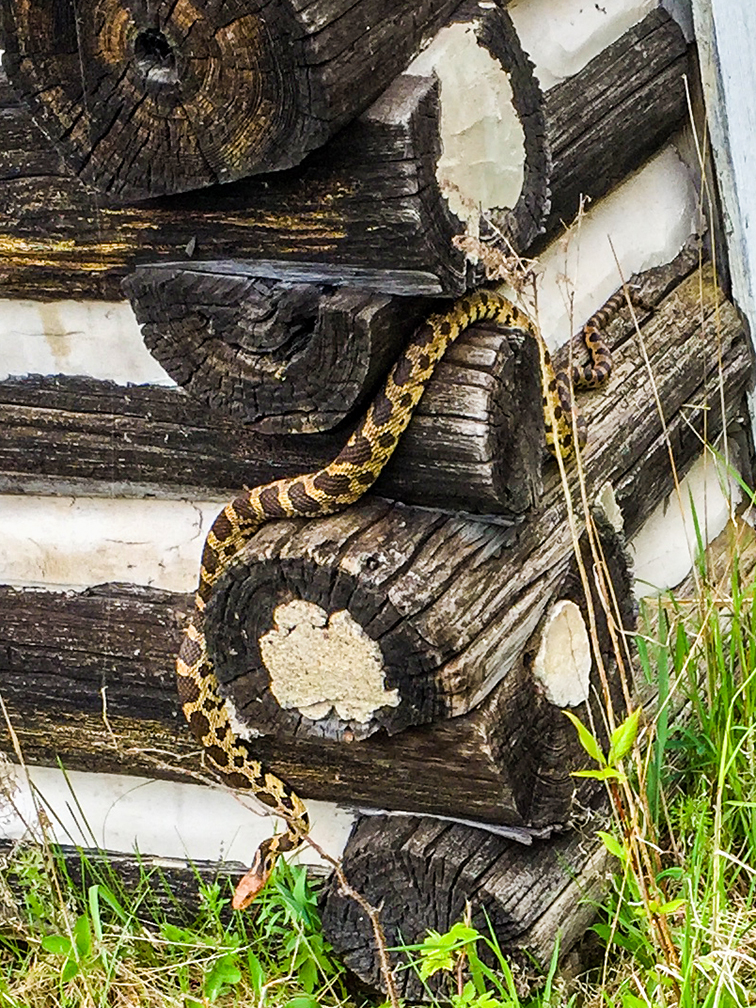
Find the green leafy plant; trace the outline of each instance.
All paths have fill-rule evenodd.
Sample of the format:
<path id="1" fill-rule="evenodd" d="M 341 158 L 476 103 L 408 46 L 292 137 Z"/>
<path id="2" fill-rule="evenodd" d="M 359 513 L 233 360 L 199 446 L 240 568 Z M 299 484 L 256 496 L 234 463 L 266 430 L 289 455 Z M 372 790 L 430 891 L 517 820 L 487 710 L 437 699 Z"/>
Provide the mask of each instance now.
<path id="1" fill-rule="evenodd" d="M 561 997 L 556 979 L 559 945 L 557 941 L 548 971 L 540 991 L 533 995 L 521 995 L 515 972 L 503 952 L 489 924 L 489 935 L 484 935 L 471 925 L 468 912 L 465 920 L 457 922 L 444 934 L 430 929 L 422 943 L 402 946 L 399 950 L 409 956 L 409 966 L 415 969 L 421 981 L 425 982 L 441 973 L 445 982 L 440 993 L 425 986 L 429 998 L 435 1006 L 446 1002 L 454 1008 L 544 1008 L 563 1004 L 567 1008 L 576 1003 L 575 997 L 565 1002 Z M 493 964 L 493 968 L 484 961 L 478 948 L 484 949 Z"/>

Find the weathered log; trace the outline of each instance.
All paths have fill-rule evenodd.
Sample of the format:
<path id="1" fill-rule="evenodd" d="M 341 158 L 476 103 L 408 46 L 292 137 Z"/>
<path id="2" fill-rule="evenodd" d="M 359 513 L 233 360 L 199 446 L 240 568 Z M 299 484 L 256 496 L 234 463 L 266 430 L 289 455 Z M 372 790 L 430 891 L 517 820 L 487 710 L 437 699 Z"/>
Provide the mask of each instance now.
<path id="1" fill-rule="evenodd" d="M 414 329 L 431 310 L 430 299 L 395 298 L 355 288 L 281 282 L 259 277 L 254 268 L 222 263 L 194 267 L 167 265 L 141 268 L 124 281 L 124 292 L 129 296 L 147 346 L 162 366 L 191 396 L 259 431 L 270 433 L 310 433 L 333 428 L 362 403 L 399 354 Z"/>
<path id="2" fill-rule="evenodd" d="M 129 493 L 233 495 L 240 488 L 317 469 L 338 453 L 347 431 L 301 437 L 267 437 L 223 420 L 208 420 L 205 409 L 177 390 L 145 387 L 120 388 L 110 383 L 76 378 L 38 377 L 0 381 L 0 487 L 7 490 L 112 494 L 115 488 Z M 507 335 L 476 326 L 463 335 L 442 363 L 394 457 L 377 485 L 377 492 L 413 503 L 518 517 L 528 510 L 539 494 L 541 461 L 535 446 L 542 438 L 534 350 L 531 340 L 519 345 Z M 612 478 L 628 504 L 628 529 L 633 529 L 652 500 L 624 490 L 637 484 L 636 466 L 646 466 L 646 454 L 658 432 L 653 430 L 643 359 L 625 312 L 609 325 L 607 336 L 627 359 L 621 382 L 611 384 L 606 393 L 581 396 L 579 402 L 589 422 L 590 446 L 607 443 L 595 485 Z M 676 377 L 666 383 L 664 375 L 680 353 L 689 356 L 689 378 L 698 374 L 697 287 L 692 280 L 684 289 L 685 304 L 663 300 L 653 330 L 654 363 L 663 391 L 680 466 L 697 451 L 697 436 L 678 414 L 681 405 L 705 394 L 698 382 L 678 387 Z M 739 399 L 748 370 L 748 351 L 735 315 L 727 308 L 724 317 L 723 365 L 726 371 L 725 393 L 730 409 Z M 641 287 L 645 305 L 657 305 L 697 262 L 697 253 L 688 249 L 672 263 L 631 279 Z M 622 398 L 634 399 L 648 426 L 643 442 L 624 444 Z M 675 354 L 665 352 L 666 327 L 678 334 Z M 656 452 L 662 483 L 668 478 L 663 443 Z M 721 429 L 719 412 L 710 410 L 711 437 Z M 706 367 L 711 375 L 717 363 L 712 355 Z M 595 407 L 603 413 L 600 425 L 592 416 Z"/>
<path id="3" fill-rule="evenodd" d="M 459 294 L 469 283 L 468 267 L 450 241 L 457 232 L 486 232 L 488 219 L 524 253 L 548 223 L 547 238 L 574 209 L 577 192 L 595 199 L 646 158 L 686 118 L 687 107 L 680 83 L 687 60 L 678 27 L 662 12 L 657 11 L 570 80 L 541 96 L 516 36 L 503 10 L 475 6 L 475 19 L 463 23 L 464 50 L 448 52 L 451 66 L 464 68 L 479 48 L 491 63 L 503 97 L 511 79 L 511 120 L 521 139 L 495 142 L 496 155 L 485 154 L 483 173 L 460 179 L 444 164 L 441 150 L 465 139 L 468 127 L 444 134 L 436 85 L 426 77 L 401 75 L 369 110 L 297 169 L 135 207 L 105 209 L 65 169 L 22 107 L 5 88 L 0 101 L 0 173 L 4 179 L 0 210 L 12 224 L 0 231 L 4 260 L 0 274 L 0 289 L 5 296 L 117 297 L 119 279 L 140 262 L 173 261 L 186 248 L 191 259 L 282 260 L 297 262 L 318 282 L 315 263 L 368 268 L 370 288 L 416 294 Z M 524 172 L 519 190 L 509 199 L 488 191 L 504 161 L 507 173 Z M 475 145 L 485 150 L 488 126 L 498 135 L 502 125 L 482 107 L 475 125 L 484 129 Z M 595 98 L 588 116 L 576 115 L 576 98 L 587 88 Z M 480 101 L 473 84 L 471 101 L 452 90 L 452 101 L 477 110 Z M 548 218 L 548 189 L 556 209 Z"/>
<path id="4" fill-rule="evenodd" d="M 589 835 L 578 831 L 526 847 L 472 827 L 424 818 L 371 816 L 358 819 L 346 846 L 342 865 L 349 883 L 374 906 L 379 906 L 392 966 L 404 965 L 413 953 L 402 954 L 397 947 L 422 943 L 429 928 L 444 933 L 465 917 L 469 903 L 471 925 L 486 937 L 495 936 L 503 953 L 532 976 L 534 965 L 546 972 L 557 936 L 562 955 L 576 943 L 595 914 L 595 906 L 605 886 L 609 855 L 593 834 L 607 816 L 594 813 Z M 369 919 L 332 879 L 320 902 L 325 935 L 348 966 L 362 981 L 380 989 L 383 985 Z M 427 993 L 414 970 L 403 968 L 394 973 L 401 996 L 411 1002 L 427 1000 Z M 478 950 L 485 961 L 489 958 L 482 943 Z"/>
<path id="5" fill-rule="evenodd" d="M 549 637 L 548 599 L 540 615 L 528 614 L 530 631 L 519 632 L 511 648 L 525 648 L 525 654 L 513 655 L 508 673 L 470 713 L 388 736 L 385 731 L 349 745 L 328 738 L 329 719 L 320 719 L 322 731 L 290 730 L 283 744 L 271 735 L 255 739 L 255 752 L 307 797 L 333 800 L 342 804 L 397 809 L 505 824 L 508 833 L 524 841 L 572 821 L 574 800 L 586 802 L 595 789 L 593 782 L 582 782 L 577 789 L 569 771 L 583 764 L 583 754 L 561 708 L 567 703 L 584 719 L 600 686 L 595 663 L 562 658 Z M 172 670 L 190 598 L 132 586 L 104 586 L 78 594 L 0 589 L 0 600 L 7 617 L 0 633 L 0 682 L 5 702 L 28 762 L 48 764 L 59 757 L 67 767 L 109 772 L 138 772 L 175 779 L 202 771 L 199 754 L 178 708 Z M 626 604 L 618 619 L 630 626 L 633 617 L 625 559 L 618 540 L 609 533 L 604 540 L 618 595 Z M 568 556 L 558 567 L 550 595 L 583 606 L 582 590 Z M 500 539 L 495 529 L 479 529 L 478 559 Z M 611 673 L 608 637 L 599 620 L 604 659 Z M 461 540 L 461 523 L 442 518 L 450 534 Z M 477 644 L 484 661 L 492 645 L 490 633 Z M 395 505 L 395 527 L 410 512 Z M 492 555 L 485 563 L 493 580 L 498 560 Z M 3 728 L 0 746 L 10 752 L 10 740 Z M 386 511 L 387 505 L 375 501 L 370 510 Z"/>
<path id="6" fill-rule="evenodd" d="M 235 861 L 214 862 L 192 859 L 191 863 L 178 859 L 95 849 L 84 849 L 66 844 L 54 845 L 49 848 L 56 860 L 64 862 L 66 873 L 82 891 L 98 881 L 112 887 L 114 878 L 127 894 L 139 895 L 140 918 L 160 922 L 169 914 L 171 919 L 193 921 L 203 904 L 199 885 L 220 882 L 228 886 L 229 896 L 238 877 L 247 867 Z M 19 852 L 19 843 L 0 838 L 0 856 L 3 860 L 3 879 L 11 895 L 18 899 L 21 907 L 28 885 L 22 869 L 14 872 L 14 855 Z M 4 924 L 15 915 L 11 912 L 20 908 L 3 904 Z M 144 876 L 151 878 L 150 898 L 144 899 Z M 230 905 L 222 916 L 230 916 Z M 28 848 L 21 843 L 22 855 Z"/>
<path id="7" fill-rule="evenodd" d="M 169 389 L 118 388 L 108 383 L 76 379 L 31 377 L 0 382 L 0 487 L 40 486 L 40 478 L 57 470 L 56 488 L 73 485 L 107 493 L 136 479 L 142 486 L 136 492 L 176 495 L 178 485 L 188 489 L 205 485 L 212 496 L 220 491 L 235 496 L 239 488 L 318 468 L 336 455 L 348 437 L 349 428 L 305 437 L 260 435 L 243 424 L 207 419 L 205 407 L 193 404 L 184 393 Z M 543 432 L 537 354 L 533 341 L 484 326 L 471 327 L 449 351 L 435 373 L 393 461 L 381 478 L 379 492 L 415 503 L 522 517 L 539 494 Z M 402 310 L 399 304 L 385 310 L 392 315 Z M 294 388 L 295 401 L 308 389 Z M 50 441 L 40 436 L 48 430 Z"/>
<path id="8" fill-rule="evenodd" d="M 612 378 L 604 390 L 583 400 L 590 437 L 583 458 L 589 486 L 595 494 L 608 482 L 613 488 L 622 513 L 626 535 L 632 536 L 655 503 L 670 492 L 670 452 L 684 473 L 706 443 L 713 443 L 740 412 L 742 397 L 752 377 L 752 354 L 739 312 L 718 287 L 712 263 L 707 263 L 679 284 L 669 275 L 670 292 L 637 333 L 634 327 L 626 328 L 617 342 L 611 336 L 623 324 L 619 318 L 607 327 L 614 360 Z M 556 473 L 546 478 L 541 506 L 547 510 L 563 498 L 564 490 Z M 579 496 L 577 473 L 568 473 L 571 494 Z M 638 291 L 645 301 L 643 282 Z"/>
<path id="9" fill-rule="evenodd" d="M 543 501 L 531 524 L 519 531 L 435 516 L 366 499 L 348 513 L 322 521 L 268 525 L 252 545 L 292 559 L 285 578 L 301 584 L 307 562 L 322 569 L 322 558 L 335 555 L 341 572 L 328 599 L 335 608 L 349 608 L 354 578 L 381 589 L 385 602 L 373 627 L 391 632 L 415 606 L 415 623 L 423 638 L 465 654 L 479 680 L 456 685 L 451 672 L 446 680 L 452 714 L 474 704 L 473 690 L 491 689 L 487 703 L 508 705 L 513 694 L 525 700 L 529 692 L 515 688 L 528 678 L 517 662 L 517 648 L 538 652 L 520 624 L 509 673 L 498 684 L 489 657 L 502 645 L 515 614 L 510 610 L 493 615 L 488 632 L 482 622 L 500 594 L 504 610 L 517 584 L 502 584 L 502 570 L 516 565 L 523 592 L 516 604 L 534 631 L 549 602 L 571 597 L 559 581 L 570 550 L 561 487 L 549 476 Z M 171 668 L 179 637 L 177 619 L 160 609 L 168 604 L 161 595 L 144 609 L 143 596 L 92 592 L 77 596 L 8 591 L 5 652 L 9 670 L 4 674 L 25 747 L 41 762 L 49 761 L 57 749 L 71 765 L 90 766 L 96 749 L 98 766 L 127 769 L 150 762 L 141 749 L 156 748 L 188 755 L 194 750 L 176 716 L 152 711 L 119 670 L 131 668 L 137 677 L 145 675 L 137 650 L 155 654 L 166 680 L 165 695 L 173 695 Z M 353 746 L 290 735 L 283 746 L 271 737 L 258 739 L 260 755 L 307 795 L 380 805 L 388 794 L 397 808 L 459 815 L 459 797 L 439 789 L 438 763 L 450 768 L 451 752 L 461 761 L 445 781 L 476 776 L 462 817 L 489 818 L 504 811 L 511 824 L 534 822 L 532 775 L 527 800 L 503 777 L 493 728 L 485 727 L 486 705 L 480 702 L 469 714 L 388 737 L 379 733 Z M 706 417 L 710 436 L 721 424 L 718 409 L 703 409 L 709 401 L 718 404 L 720 374 L 727 416 L 735 415 L 749 372 L 750 357 L 735 310 L 726 303 L 714 304 L 719 296 L 708 269 L 679 283 L 667 276 L 673 289 L 641 332 L 659 392 L 668 409 L 667 430 L 681 473 L 697 452 L 702 419 Z M 585 482 L 591 499 L 609 479 L 621 501 L 628 529 L 633 531 L 662 494 L 673 489 L 672 475 L 660 465 L 668 452 L 652 407 L 652 393 L 639 346 L 618 318 L 621 342 L 617 345 L 614 383 L 607 392 L 590 396 L 591 438 L 585 457 Z M 454 566 L 457 549 L 462 560 L 473 552 L 475 560 L 461 574 L 461 583 L 482 586 L 488 577 L 488 594 L 479 592 L 457 613 L 453 590 L 433 598 L 433 578 L 440 584 Z M 538 732 L 543 745 L 555 753 L 549 772 L 544 748 L 541 767 L 528 771 L 548 778 L 545 788 L 564 814 L 564 794 L 549 773 L 568 773 L 559 749 L 564 743 L 553 726 Z M 100 688 L 113 680 L 123 692 L 123 710 L 109 716 L 109 725 L 123 741 L 120 753 L 102 720 Z M 406 550 L 425 562 L 414 587 L 397 557 Z M 371 525 L 387 529 L 387 538 L 358 564 Z M 513 729 L 523 715 L 498 711 L 488 724 L 506 723 Z M 687 413 L 690 403 L 703 407 L 691 424 Z M 538 802 L 557 821 L 557 811 L 543 797 Z M 82 690 L 89 700 L 84 712 L 77 708 Z M 480 758 L 482 737 L 493 755 Z M 430 602 L 425 613 L 416 613 L 423 596 Z M 391 623 L 391 607 L 406 606 Z M 155 621 L 160 613 L 166 628 L 158 632 Z M 407 780 L 413 780 L 412 795 L 407 799 Z M 449 642 L 455 631 L 466 638 Z"/>
<path id="10" fill-rule="evenodd" d="M 112 0 L 108 4 L 60 1 L 53 6 L 33 0 L 6 0 L 2 8 L 5 43 L 4 65 L 19 94 L 30 104 L 36 120 L 79 177 L 104 193 L 129 200 L 185 191 L 299 164 L 308 152 L 318 147 L 376 98 L 419 50 L 424 37 L 440 26 L 458 0 L 428 0 L 408 11 L 402 0 L 361 0 L 347 5 L 331 0 L 305 5 L 289 0 L 243 0 L 220 7 L 209 2 L 169 5 Z"/>
<path id="11" fill-rule="evenodd" d="M 685 80 L 692 72 L 683 31 L 662 7 L 658 7 L 590 62 L 580 73 L 547 91 L 544 96 L 544 112 L 552 162 L 550 177 L 551 211 L 544 225 L 544 235 L 553 234 L 563 224 L 569 224 L 578 212 L 582 199 L 592 200 L 608 191 L 660 147 L 668 136 L 688 120 Z"/>
<path id="12" fill-rule="evenodd" d="M 205 614 L 205 635 L 222 691 L 232 702 L 238 721 L 253 734 L 359 740 L 382 729 L 392 735 L 408 727 L 468 713 L 498 685 L 498 705 L 526 696 L 531 673 L 521 660 L 550 607 L 562 598 L 582 602 L 577 584 L 567 593 L 572 546 L 569 528 L 561 513 L 515 531 L 367 501 L 327 520 L 271 522 L 259 531 L 217 583 Z M 618 599 L 627 598 L 630 591 L 620 554 L 607 544 L 607 553 L 616 555 L 612 570 Z M 496 720 L 503 737 L 519 736 L 521 727 L 500 709 Z"/>
<path id="13" fill-rule="evenodd" d="M 45 144 L 27 119 L 21 138 L 12 128 L 14 147 L 7 182 L 0 194 L 0 216 L 13 223 L 0 233 L 0 246 L 4 251 L 0 290 L 37 297 L 65 296 L 118 298 L 120 278 L 137 264 L 173 260 L 185 253 L 189 259 L 261 259 L 299 263 L 303 280 L 318 282 L 325 262 L 330 268 L 358 266 L 367 273 L 371 289 L 383 289 L 382 274 L 388 269 L 385 289 L 424 294 L 460 293 L 467 285 L 464 259 L 450 244 L 458 226 L 445 210 L 433 172 L 438 149 L 438 88 L 434 80 L 402 76 L 368 111 L 298 169 L 139 205 L 103 211 L 98 201 L 49 154 L 40 176 Z M 11 121 L 25 115 L 11 99 Z M 37 150 L 27 153 L 30 134 Z M 28 178 L 23 165 L 32 164 Z M 36 287 L 26 286 L 34 275 Z M 51 219 L 50 206 L 58 207 Z"/>

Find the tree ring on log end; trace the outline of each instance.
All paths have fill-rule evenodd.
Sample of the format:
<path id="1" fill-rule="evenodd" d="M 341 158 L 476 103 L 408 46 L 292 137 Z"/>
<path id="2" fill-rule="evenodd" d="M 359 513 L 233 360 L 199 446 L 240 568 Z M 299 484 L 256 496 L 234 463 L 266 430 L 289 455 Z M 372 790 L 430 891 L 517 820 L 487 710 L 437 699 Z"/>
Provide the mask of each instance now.
<path id="1" fill-rule="evenodd" d="M 196 264 L 158 264 L 137 268 L 122 284 L 142 328 L 145 345 L 171 377 L 191 395 L 263 434 L 312 433 L 335 428 L 373 391 L 377 380 L 395 359 L 413 329 L 429 311 L 429 298 L 396 298 L 357 288 L 282 280 L 257 275 L 258 265 L 225 261 Z"/>
<path id="2" fill-rule="evenodd" d="M 566 951 L 580 936 L 595 912 L 583 896 L 601 887 L 607 859 L 598 842 L 574 832 L 527 846 L 470 826 L 420 816 L 361 816 L 352 831 L 343 856 L 343 869 L 349 883 L 373 906 L 381 906 L 380 918 L 388 949 L 422 942 L 430 928 L 443 934 L 463 918 L 469 903 L 472 924 L 486 937 L 493 932 L 506 956 L 532 963 L 523 950 L 534 954 L 542 969 L 547 967 L 557 932 L 561 938 L 561 951 Z M 347 965 L 362 981 L 379 988 L 383 985 L 369 918 L 332 878 L 320 899 L 324 933 Z M 413 1004 L 427 999 L 427 992 L 412 969 L 394 970 L 400 996 Z M 405 965 L 402 953 L 389 952 L 391 966 Z M 565 905 L 558 911 L 560 896 Z"/>
<path id="3" fill-rule="evenodd" d="M 173 194 L 294 167 L 372 103 L 418 51 L 424 37 L 442 24 L 457 5 L 457 0 L 426 0 L 421 9 L 407 10 L 406 0 L 355 0 L 349 3 L 302 4 L 296 0 L 177 0 L 171 3 L 152 0 L 7 0 L 4 13 L 5 66 L 14 89 L 29 103 L 40 126 L 80 178 L 108 195 L 128 200 Z"/>
<path id="4" fill-rule="evenodd" d="M 381 592 L 373 592 L 350 572 L 319 567 L 307 558 L 280 558 L 236 563 L 218 580 L 205 614 L 205 636 L 222 694 L 232 702 L 238 722 L 249 725 L 255 734 L 326 738 L 346 741 L 361 740 L 382 728 L 392 734 L 439 714 L 433 675 L 439 658 L 410 626 L 396 619 Z M 375 631 L 382 619 L 387 626 L 384 632 Z"/>
<path id="5" fill-rule="evenodd" d="M 183 0 L 166 8 L 124 0 L 43 3 L 39 0 L 13 0 L 8 21 L 8 46 L 4 63 L 17 90 L 31 105 L 38 123 L 83 181 L 114 197 L 132 200 L 202 187 L 246 176 L 273 161 L 284 161 L 287 141 L 296 146 L 296 130 L 291 118 L 304 73 L 297 60 L 296 23 L 285 4 L 276 10 L 275 32 L 253 5 L 195 5 Z"/>

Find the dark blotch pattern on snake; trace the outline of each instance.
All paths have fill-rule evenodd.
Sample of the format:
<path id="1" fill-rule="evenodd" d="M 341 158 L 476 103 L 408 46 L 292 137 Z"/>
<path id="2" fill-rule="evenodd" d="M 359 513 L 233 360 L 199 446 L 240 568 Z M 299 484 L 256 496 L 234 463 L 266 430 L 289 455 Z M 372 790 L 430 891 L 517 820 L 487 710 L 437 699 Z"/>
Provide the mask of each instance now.
<path id="1" fill-rule="evenodd" d="M 547 448 L 565 458 L 573 454 L 575 431 L 580 445 L 585 441 L 584 421 L 573 413 L 569 376 L 554 373 L 546 346 L 534 322 L 502 296 L 484 290 L 462 297 L 446 314 L 433 316 L 419 328 L 351 437 L 336 458 L 319 471 L 277 481 L 246 491 L 225 507 L 215 520 L 204 545 L 194 619 L 187 630 L 177 661 L 178 690 L 184 714 L 211 767 L 230 787 L 250 790 L 287 823 L 285 831 L 265 840 L 257 850 L 251 869 L 238 886 L 233 905 L 241 909 L 253 899 L 265 883 L 279 854 L 297 849 L 310 827 L 306 808 L 298 796 L 255 757 L 253 744 L 235 735 L 206 649 L 202 616 L 215 584 L 247 541 L 266 521 L 286 517 L 314 517 L 336 513 L 359 499 L 379 476 L 407 425 L 436 366 L 450 344 L 469 326 L 484 320 L 524 332 L 535 340 L 539 349 Z M 583 328 L 583 338 L 591 354 L 591 365 L 573 368 L 572 386 L 593 388 L 608 378 L 612 361 L 598 330 L 607 312 L 615 310 L 614 299 Z"/>

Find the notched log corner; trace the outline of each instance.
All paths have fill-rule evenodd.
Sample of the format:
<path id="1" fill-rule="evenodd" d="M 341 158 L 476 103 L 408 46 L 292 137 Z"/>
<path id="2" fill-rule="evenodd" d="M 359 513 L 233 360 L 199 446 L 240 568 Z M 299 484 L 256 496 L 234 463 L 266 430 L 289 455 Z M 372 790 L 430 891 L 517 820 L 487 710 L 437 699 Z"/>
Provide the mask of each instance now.
<path id="1" fill-rule="evenodd" d="M 471 924 L 484 935 L 494 934 L 504 954 L 532 972 L 533 962 L 546 971 L 558 933 L 561 953 L 566 953 L 582 935 L 595 914 L 594 904 L 602 894 L 609 855 L 594 835 L 607 816 L 594 815 L 584 834 L 576 832 L 526 846 L 470 826 L 427 818 L 374 816 L 360 818 L 353 829 L 344 852 L 343 868 L 349 883 L 379 910 L 388 948 L 423 942 L 429 928 L 444 933 L 471 911 Z M 346 964 L 364 982 L 379 989 L 383 982 L 369 920 L 353 900 L 341 892 L 333 876 L 320 901 L 324 932 Z M 411 1002 L 427 1000 L 427 992 L 412 969 L 400 968 L 395 973 L 401 996 Z M 389 952 L 392 965 L 405 965 L 401 953 Z"/>
<path id="2" fill-rule="evenodd" d="M 0 236 L 8 251 L 2 284 L 5 294 L 116 297 L 118 280 L 138 263 L 175 259 L 177 249 L 188 248 L 194 260 L 273 260 L 371 269 L 373 290 L 457 296 L 470 286 L 473 271 L 451 241 L 468 223 L 477 234 L 481 205 L 517 249 L 525 249 L 539 233 L 548 210 L 548 162 L 540 90 L 506 13 L 496 5 L 465 4 L 446 20 L 454 45 L 444 43 L 420 76 L 395 70 L 371 106 L 295 169 L 252 177 L 102 213 L 101 201 L 67 173 L 30 117 L 12 96 L 0 93 L 0 154 L 13 164 L 0 204 L 14 222 L 13 233 Z M 170 189 L 181 173 L 174 165 L 171 179 L 155 176 L 156 165 L 170 165 L 170 145 L 179 142 L 175 131 L 150 138 L 168 148 L 152 153 L 149 144 L 137 143 L 138 157 L 108 159 L 105 170 L 141 171 L 141 157 L 149 159 L 151 178 Z M 441 162 L 442 148 L 465 143 L 469 132 L 475 141 L 478 167 L 467 179 Z M 456 94 L 453 86 L 441 100 L 436 74 L 444 61 L 452 73 L 480 61 L 486 66 Z M 489 111 L 469 97 L 492 80 L 496 81 Z M 76 92 L 80 78 L 77 61 L 64 86 Z M 442 137 L 442 118 L 457 123 L 456 134 Z M 35 0 L 3 0 L 8 7 L 39 6 Z M 87 135 L 73 130 L 65 138 L 87 146 Z M 391 32 L 392 20 L 383 8 L 377 21 Z M 128 143 L 115 120 L 112 143 Z M 452 116 L 441 113 L 444 100 L 457 107 Z M 508 109 L 503 122 L 497 103 L 502 95 Z M 13 76 L 20 54 L 7 56 Z M 51 101 L 61 101 L 61 91 L 44 92 Z M 207 171 L 187 158 L 187 171 Z M 82 171 L 92 170 L 96 159 L 87 159 Z M 350 14 L 367 5 L 365 0 L 350 7 Z M 106 152 L 105 138 L 96 150 Z M 64 59 L 75 59 L 75 47 Z"/>
<path id="3" fill-rule="evenodd" d="M 184 191 L 294 166 L 372 102 L 416 53 L 424 36 L 438 27 L 456 6 L 456 0 L 429 0 L 410 13 L 400 0 L 358 0 L 345 8 L 334 0 L 304 6 L 289 0 L 242 3 L 222 8 L 203 0 L 189 7 L 111 0 L 105 4 L 87 0 L 61 0 L 52 7 L 37 0 L 4 0 L 5 67 L 20 94 L 29 102 L 41 126 L 81 179 L 110 196 L 128 200 Z"/>
<path id="4" fill-rule="evenodd" d="M 123 281 L 122 288 L 129 297 L 148 349 L 172 378 L 194 398 L 262 433 L 311 433 L 334 428 L 365 400 L 396 358 L 416 326 L 432 309 L 431 299 L 400 298 L 356 288 L 287 280 L 286 264 L 279 264 L 280 279 L 265 278 L 260 264 L 204 263 L 195 265 L 169 264 L 141 267 Z"/>
<path id="5" fill-rule="evenodd" d="M 354 517 L 353 538 L 369 539 L 370 527 L 383 517 L 382 529 L 395 532 L 383 548 L 394 566 L 394 578 L 383 579 L 389 596 L 379 616 L 390 618 L 392 603 L 402 604 L 402 593 L 419 591 L 411 575 L 402 577 L 402 552 L 413 535 L 427 541 L 410 543 L 414 570 L 423 586 L 436 574 L 443 596 L 429 610 L 428 633 L 434 626 L 475 632 L 470 613 L 480 589 L 492 620 L 456 663 L 447 666 L 447 688 L 462 714 L 390 734 L 382 728 L 360 741 L 345 744 L 370 725 L 356 720 L 380 701 L 386 714 L 403 716 L 404 695 L 396 707 L 384 702 L 396 685 L 380 679 L 377 652 L 386 665 L 386 637 L 371 637 L 359 618 L 348 578 L 333 582 L 336 644 L 351 663 L 354 653 L 365 666 L 372 659 L 372 679 L 341 701 L 352 720 L 352 732 L 332 714 L 308 722 L 295 711 L 281 712 L 274 700 L 265 701 L 268 734 L 254 737 L 255 754 L 304 796 L 360 807 L 387 808 L 507 824 L 524 838 L 572 821 L 575 783 L 568 773 L 583 759 L 573 731 L 530 670 L 539 645 L 542 616 L 530 618 L 522 579 L 509 586 L 499 571 L 496 536 L 478 528 L 477 541 L 463 523 L 434 515 L 431 526 L 405 522 L 410 509 L 397 508 L 392 520 L 385 502 L 366 502 Z M 183 781 L 202 771 L 200 755 L 179 710 L 173 671 L 182 626 L 192 605 L 190 597 L 127 586 L 107 585 L 78 594 L 0 588 L 0 602 L 7 616 L 0 631 L 0 674 L 7 707 L 28 762 L 104 772 L 138 773 Z M 265 627 L 273 653 L 292 628 L 318 636 L 324 618 L 307 607 L 284 608 L 276 626 Z M 539 587 L 552 599 L 570 599 L 583 608 L 582 594 L 569 562 L 554 565 L 546 557 L 547 568 L 559 567 L 553 589 L 545 577 L 536 578 L 531 608 L 539 609 Z M 399 654 L 398 644 L 410 634 L 395 633 L 393 659 L 401 670 L 407 658 L 417 669 L 421 655 Z M 315 646 L 306 640 L 299 657 L 328 652 L 331 645 L 322 633 Z M 307 532 L 313 551 L 333 537 L 327 526 Z M 268 547 L 284 548 L 284 528 L 271 526 Z M 345 568 L 355 564 L 361 554 L 359 541 L 352 552 L 341 550 Z M 497 607 L 505 611 L 512 597 L 518 599 L 499 634 Z M 469 671 L 494 675 L 488 684 L 463 681 Z M 292 562 L 286 576 L 305 578 L 306 565 Z M 290 674 L 282 686 L 291 695 L 303 682 Z M 614 570 L 619 595 L 624 597 L 623 570 Z M 590 800 L 590 789 L 580 783 L 578 802 Z M 0 742 L 6 752 L 13 748 L 5 731 Z M 510 663 L 503 678 L 498 677 L 502 658 Z M 269 683 L 271 673 L 263 666 L 258 675 Z M 588 717 L 582 703 L 574 709 L 584 718 Z M 420 626 L 422 613 L 406 623 Z M 266 596 L 263 591 L 258 601 L 265 612 Z M 454 562 L 460 545 L 468 551 Z M 590 692 L 598 687 L 592 671 Z M 425 678 L 434 688 L 438 677 Z"/>
<path id="6" fill-rule="evenodd" d="M 352 744 L 381 759 L 422 746 L 438 765 L 466 764 L 467 799 L 444 804 L 446 814 L 468 814 L 536 829 L 567 821 L 575 783 L 569 775 L 582 757 L 572 729 L 560 711 L 565 704 L 583 712 L 601 685 L 587 644 L 585 595 L 572 555 L 570 536 L 545 536 L 542 526 L 520 531 L 519 540 L 501 528 L 447 518 L 377 501 L 363 501 L 344 515 L 298 523 L 272 523 L 259 531 L 235 565 L 218 581 L 206 613 L 205 632 L 217 676 L 243 730 L 258 735 Z M 627 557 L 617 534 L 606 525 L 600 539 L 614 595 L 620 602 L 617 624 L 632 630 L 635 616 Z M 586 650 L 580 664 L 559 658 L 554 638 L 567 606 L 572 633 L 581 624 Z M 612 679 L 612 646 L 598 597 L 592 597 L 604 663 Z M 422 786 L 416 779 L 416 792 L 397 795 L 393 801 L 416 802 Z M 583 563 L 592 572 L 594 564 L 585 544 Z"/>

